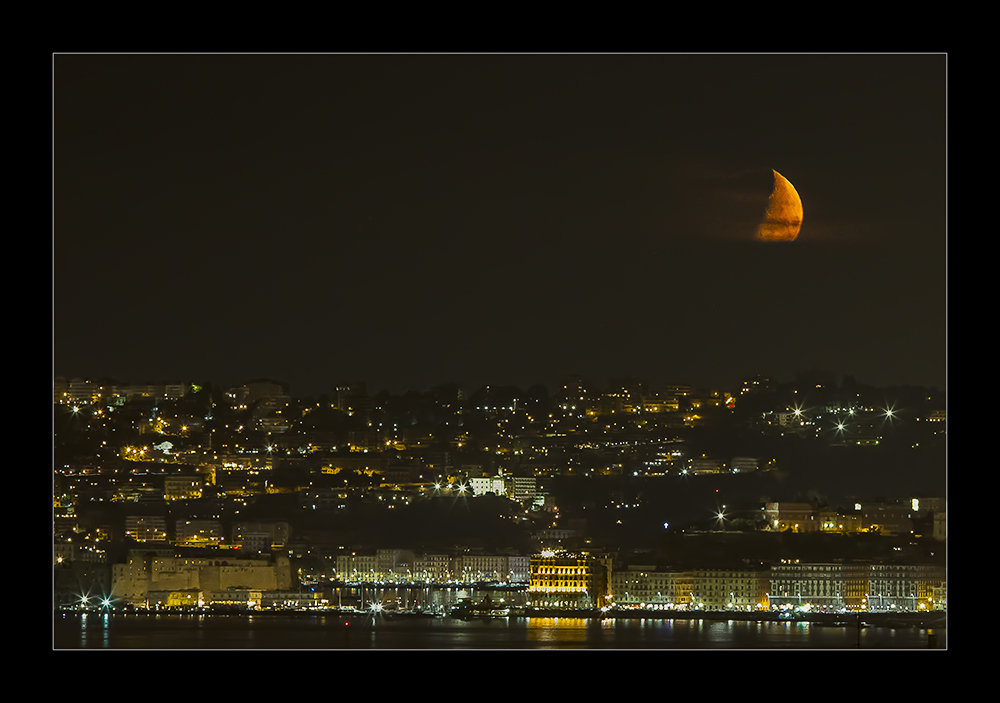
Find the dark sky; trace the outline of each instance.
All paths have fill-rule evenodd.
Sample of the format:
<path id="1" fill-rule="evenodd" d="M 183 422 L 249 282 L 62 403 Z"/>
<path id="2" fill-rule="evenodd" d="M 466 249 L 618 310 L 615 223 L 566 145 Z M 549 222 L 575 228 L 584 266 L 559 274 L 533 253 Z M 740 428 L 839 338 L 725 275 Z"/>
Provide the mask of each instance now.
<path id="1" fill-rule="evenodd" d="M 456 380 L 471 390 L 486 382 L 552 386 L 568 373 L 584 373 L 600 385 L 617 376 L 731 389 L 745 376 L 763 372 L 783 381 L 816 366 L 872 383 L 946 386 L 946 55 L 57 55 L 53 56 L 54 95 L 53 373 L 136 382 L 177 379 L 234 384 L 262 376 L 288 382 L 294 395 L 324 392 L 338 382 L 358 380 L 396 392 Z M 771 168 L 786 176 L 803 198 L 804 222 L 797 242 L 771 245 L 751 239 L 771 191 Z"/>

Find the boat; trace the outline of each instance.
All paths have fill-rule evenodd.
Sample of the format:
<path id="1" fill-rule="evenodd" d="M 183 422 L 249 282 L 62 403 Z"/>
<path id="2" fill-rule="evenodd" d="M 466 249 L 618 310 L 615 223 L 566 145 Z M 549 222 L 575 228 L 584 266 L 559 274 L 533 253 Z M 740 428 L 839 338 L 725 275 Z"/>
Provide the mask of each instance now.
<path id="1" fill-rule="evenodd" d="M 470 600 L 466 600 L 460 603 L 451 610 L 451 617 L 464 619 L 475 618 L 504 618 L 510 616 L 510 607 L 495 603 L 488 594 L 482 601 L 477 604 Z"/>

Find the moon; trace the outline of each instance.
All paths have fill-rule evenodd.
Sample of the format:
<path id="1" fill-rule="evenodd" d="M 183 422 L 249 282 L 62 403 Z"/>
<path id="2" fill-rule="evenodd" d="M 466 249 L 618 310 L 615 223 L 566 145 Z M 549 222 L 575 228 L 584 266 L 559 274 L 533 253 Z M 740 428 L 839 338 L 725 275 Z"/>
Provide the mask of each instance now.
<path id="1" fill-rule="evenodd" d="M 769 199 L 767 210 L 763 222 L 758 226 L 754 238 L 759 241 L 793 241 L 797 238 L 803 221 L 803 209 L 801 200 L 797 192 L 790 182 L 780 174 L 772 169 L 774 176 L 774 187 Z"/>

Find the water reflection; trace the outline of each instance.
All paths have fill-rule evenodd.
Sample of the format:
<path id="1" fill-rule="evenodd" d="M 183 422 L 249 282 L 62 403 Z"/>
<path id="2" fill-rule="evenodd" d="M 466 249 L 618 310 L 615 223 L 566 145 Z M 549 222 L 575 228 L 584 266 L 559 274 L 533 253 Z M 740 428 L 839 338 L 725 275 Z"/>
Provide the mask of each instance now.
<path id="1" fill-rule="evenodd" d="M 563 644 L 583 644 L 587 642 L 587 620 L 582 618 L 548 617 L 544 618 L 528 618 L 527 633 L 527 641 L 536 643 Z"/>
<path id="2" fill-rule="evenodd" d="M 418 618 L 388 615 L 378 620 L 358 615 L 304 614 L 294 616 L 257 614 L 248 616 L 137 614 L 80 614 L 56 618 L 55 648 L 156 649 L 196 648 L 343 649 L 516 649 L 526 648 L 739 649 L 777 648 L 788 649 L 880 649 L 947 648 L 946 629 L 868 627 L 864 628 L 819 626 L 804 622 L 775 622 L 641 618 L 629 619 L 554 617 L 520 617 L 461 620 L 453 618 Z"/>

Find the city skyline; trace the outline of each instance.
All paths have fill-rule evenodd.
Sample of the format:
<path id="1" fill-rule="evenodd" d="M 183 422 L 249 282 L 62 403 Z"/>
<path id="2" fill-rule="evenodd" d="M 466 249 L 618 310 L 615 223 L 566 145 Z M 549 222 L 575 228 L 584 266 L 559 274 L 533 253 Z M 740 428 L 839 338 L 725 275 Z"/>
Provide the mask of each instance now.
<path id="1" fill-rule="evenodd" d="M 180 378 L 238 383 L 261 376 L 287 382 L 296 395 L 319 394 L 338 382 L 360 380 L 395 393 L 455 381 L 470 389 L 486 383 L 553 386 L 564 375 L 580 373 L 599 383 L 621 375 L 700 386 L 733 384 L 758 372 L 784 381 L 810 368 L 826 368 L 875 386 L 916 385 L 946 388 L 946 56 L 942 54 L 808 55 L 136 55 L 58 54 L 53 57 L 53 362 L 55 375 L 146 380 Z M 804 217 L 797 241 L 775 244 L 752 241 L 767 204 L 772 169 L 787 178 L 801 196 Z"/>

